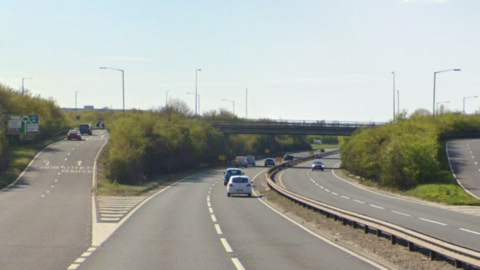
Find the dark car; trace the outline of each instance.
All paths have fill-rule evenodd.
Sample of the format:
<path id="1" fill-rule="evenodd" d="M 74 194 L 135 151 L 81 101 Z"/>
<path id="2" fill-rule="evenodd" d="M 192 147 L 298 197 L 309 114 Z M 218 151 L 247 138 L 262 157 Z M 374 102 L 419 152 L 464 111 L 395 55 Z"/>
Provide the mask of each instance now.
<path id="1" fill-rule="evenodd" d="M 324 171 L 324 167 L 323 162 L 319 161 L 314 161 L 312 165 L 312 171 L 319 170 Z"/>
<path id="2" fill-rule="evenodd" d="M 237 176 L 242 175 L 244 174 L 241 169 L 233 168 L 228 168 L 226 172 L 224 172 L 224 185 L 226 186 L 231 176 Z"/>
<path id="3" fill-rule="evenodd" d="M 325 152 L 325 149 L 322 148 L 320 151 L 321 152 Z"/>
<path id="4" fill-rule="evenodd" d="M 272 165 L 270 166 L 275 166 L 276 164 L 275 159 L 273 158 L 268 158 L 265 160 L 265 164 L 264 166 L 266 167 Z"/>
<path id="5" fill-rule="evenodd" d="M 286 154 L 283 159 L 285 161 L 289 161 L 293 160 L 294 156 L 293 158 L 293 155 Z"/>
<path id="6" fill-rule="evenodd" d="M 79 124 L 79 129 L 82 134 L 87 134 L 92 135 L 92 127 L 89 123 Z"/>
<path id="7" fill-rule="evenodd" d="M 252 167 L 256 167 L 256 161 L 254 156 L 249 156 L 251 155 L 247 156 L 246 155 L 247 162 L 248 164 L 254 166 Z"/>
<path id="8" fill-rule="evenodd" d="M 78 140 L 82 140 L 82 136 L 80 131 L 78 130 L 70 130 L 67 135 L 67 140 L 77 139 Z"/>

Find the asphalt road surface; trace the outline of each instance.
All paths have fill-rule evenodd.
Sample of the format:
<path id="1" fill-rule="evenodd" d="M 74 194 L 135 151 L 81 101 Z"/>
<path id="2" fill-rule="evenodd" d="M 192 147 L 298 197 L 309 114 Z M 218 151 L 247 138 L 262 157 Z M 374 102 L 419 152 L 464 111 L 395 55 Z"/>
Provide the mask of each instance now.
<path id="1" fill-rule="evenodd" d="M 80 265 L 78 269 L 145 269 L 289 269 L 379 269 L 352 254 L 326 243 L 265 205 L 256 197 L 237 196 L 228 198 L 223 183 L 223 170 L 214 170 L 189 177 L 158 193 L 137 211 Z M 253 177 L 262 173 L 266 168 L 260 167 L 254 168 L 250 167 L 244 170 L 248 176 Z M 256 161 L 260 165 L 264 161 Z"/>
<path id="2" fill-rule="evenodd" d="M 319 159 L 324 162 L 326 168 L 324 172 L 320 171 L 311 171 L 310 167 L 313 161 L 306 162 L 285 171 L 277 176 L 277 181 L 281 182 L 288 189 L 298 194 L 344 209 L 383 220 L 427 234 L 453 243 L 480 251 L 480 230 L 478 226 L 480 218 L 476 216 L 460 213 L 427 204 L 420 203 L 378 193 L 361 188 L 340 179 L 335 174 L 335 170 L 330 169 L 340 162 L 339 154 Z"/>
<path id="3" fill-rule="evenodd" d="M 480 199 L 480 164 L 479 166 L 480 158 L 480 139 L 463 139 L 461 140 L 455 140 L 447 142 L 447 150 L 450 160 L 451 168 L 455 174 L 457 179 L 465 189 L 472 195 Z"/>
<path id="4" fill-rule="evenodd" d="M 44 150 L 34 161 L 29 169 L 16 184 L 0 193 L 0 269 L 4 270 L 53 269 L 66 269 L 91 243 L 91 196 L 93 161 L 98 151 L 106 141 L 108 135 L 102 131 L 94 131 L 93 136 L 84 136 L 84 141 L 62 141 L 54 143 Z"/>

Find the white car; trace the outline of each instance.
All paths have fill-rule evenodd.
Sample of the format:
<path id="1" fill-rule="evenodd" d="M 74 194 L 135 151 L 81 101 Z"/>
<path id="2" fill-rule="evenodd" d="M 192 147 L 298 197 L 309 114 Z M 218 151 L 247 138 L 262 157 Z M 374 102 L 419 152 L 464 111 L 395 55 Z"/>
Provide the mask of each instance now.
<path id="1" fill-rule="evenodd" d="M 227 185 L 227 196 L 229 197 L 234 194 L 245 194 L 249 196 L 247 197 L 251 197 L 252 193 L 252 183 L 249 177 L 247 176 L 242 175 L 242 176 L 231 176 Z"/>

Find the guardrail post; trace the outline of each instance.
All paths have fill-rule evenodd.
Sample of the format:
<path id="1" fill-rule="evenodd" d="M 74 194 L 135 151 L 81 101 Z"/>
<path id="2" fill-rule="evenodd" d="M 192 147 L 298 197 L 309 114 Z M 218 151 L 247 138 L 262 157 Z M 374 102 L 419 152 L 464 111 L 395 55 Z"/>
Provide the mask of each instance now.
<path id="1" fill-rule="evenodd" d="M 462 262 L 458 260 L 455 260 L 455 268 L 462 268 Z"/>
<path id="2" fill-rule="evenodd" d="M 382 231 L 378 229 L 377 230 L 376 234 L 378 238 L 379 237 L 382 235 Z"/>
<path id="3" fill-rule="evenodd" d="M 358 225 L 356 221 L 353 221 L 353 228 L 356 229 Z"/>
<path id="4" fill-rule="evenodd" d="M 347 220 L 344 218 L 343 217 L 342 223 L 345 227 L 347 224 Z"/>
<path id="5" fill-rule="evenodd" d="M 436 252 L 431 250 L 430 251 L 430 260 L 433 261 L 436 259 Z"/>
<path id="6" fill-rule="evenodd" d="M 394 245 L 396 244 L 396 236 L 395 235 L 391 235 L 391 244 Z"/>
<path id="7" fill-rule="evenodd" d="M 414 248 L 415 246 L 413 242 L 408 242 L 408 250 L 410 251 L 414 251 Z"/>
<path id="8" fill-rule="evenodd" d="M 369 226 L 368 225 L 364 225 L 364 233 L 367 234 L 368 234 L 369 230 Z"/>
<path id="9" fill-rule="evenodd" d="M 334 220 L 337 221 L 338 220 L 338 216 L 336 215 L 334 215 Z"/>

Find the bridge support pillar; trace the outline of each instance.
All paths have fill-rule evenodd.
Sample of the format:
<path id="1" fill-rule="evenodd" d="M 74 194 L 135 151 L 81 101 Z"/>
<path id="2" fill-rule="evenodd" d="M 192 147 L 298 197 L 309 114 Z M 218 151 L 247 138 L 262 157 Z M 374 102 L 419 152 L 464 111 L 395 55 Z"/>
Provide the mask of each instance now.
<path id="1" fill-rule="evenodd" d="M 269 135 L 269 141 L 270 149 L 270 153 L 275 153 L 276 137 L 276 135 L 272 134 L 273 135 Z"/>

